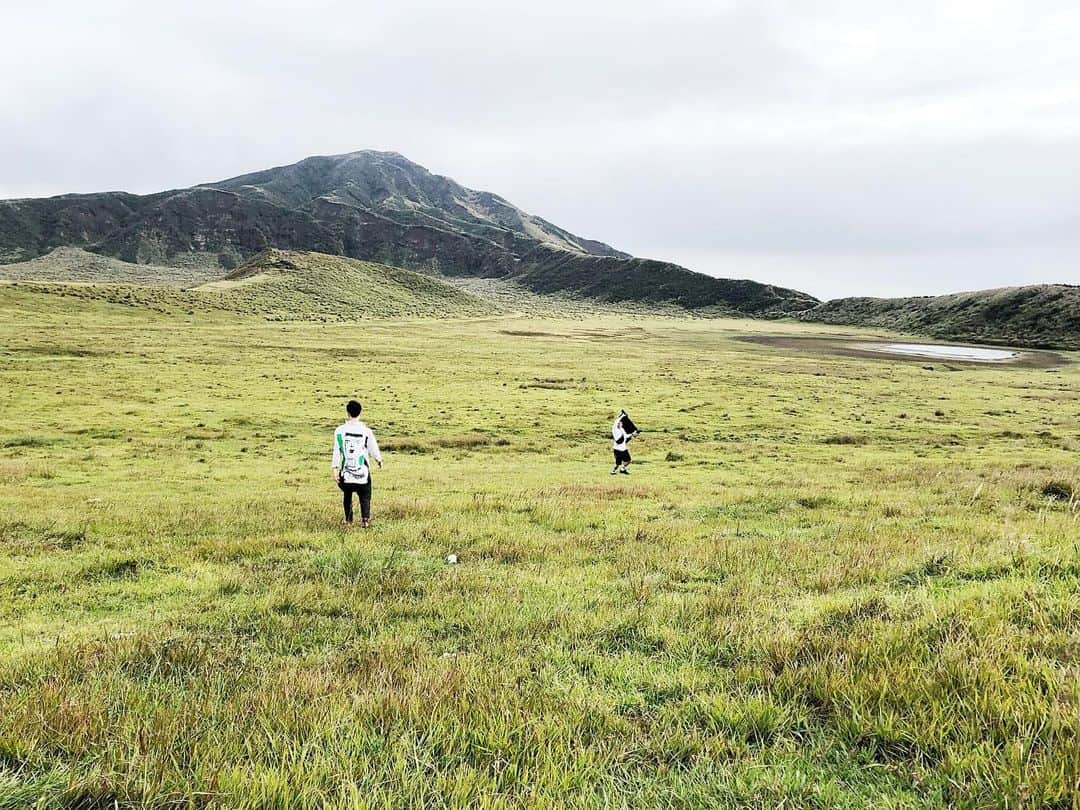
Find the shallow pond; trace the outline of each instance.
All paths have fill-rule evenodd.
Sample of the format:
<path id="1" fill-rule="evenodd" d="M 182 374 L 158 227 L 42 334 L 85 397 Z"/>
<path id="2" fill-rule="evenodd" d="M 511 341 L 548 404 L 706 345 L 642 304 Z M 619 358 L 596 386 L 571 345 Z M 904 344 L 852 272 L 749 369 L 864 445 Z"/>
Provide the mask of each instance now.
<path id="1" fill-rule="evenodd" d="M 1024 355 L 1020 352 L 1003 349 L 995 349 L 953 345 L 902 343 L 856 343 L 852 347 L 865 351 L 888 354 L 931 358 L 936 359 L 975 362 L 1000 363 L 1018 360 Z"/>

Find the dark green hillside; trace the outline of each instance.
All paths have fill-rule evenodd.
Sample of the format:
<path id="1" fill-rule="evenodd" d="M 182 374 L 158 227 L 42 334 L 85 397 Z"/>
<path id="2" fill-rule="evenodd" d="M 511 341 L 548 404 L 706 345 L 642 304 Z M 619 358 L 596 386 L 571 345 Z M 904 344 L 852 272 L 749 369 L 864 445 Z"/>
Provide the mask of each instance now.
<path id="1" fill-rule="evenodd" d="M 799 315 L 800 319 L 825 323 L 870 326 L 926 334 L 937 338 L 1038 348 L 1080 349 L 1080 285 L 1035 285 L 937 296 L 889 299 L 849 298 L 826 302 Z"/>
<path id="2" fill-rule="evenodd" d="M 674 264 L 648 259 L 618 259 L 603 257 L 578 257 L 548 249 L 538 249 L 523 258 L 516 281 L 537 293 L 569 292 L 609 302 L 671 303 L 689 310 L 712 310 L 718 313 L 767 317 L 784 315 L 817 304 L 817 299 L 800 292 L 747 280 L 718 279 L 693 272 Z"/>
<path id="3" fill-rule="evenodd" d="M 142 208 L 152 204 L 154 198 L 115 192 L 88 195 L 68 195 L 44 199 L 10 200 L 0 201 L 0 262 L 11 262 L 34 258 L 47 253 L 57 246 L 88 246 L 137 218 Z"/>
<path id="4" fill-rule="evenodd" d="M 98 241 L 95 250 L 133 262 L 167 263 L 187 254 L 202 253 L 218 257 L 219 262 L 226 267 L 270 246 L 337 253 L 338 245 L 308 214 L 210 189 L 194 189 L 173 194 L 157 204 L 143 210 L 137 218 Z"/>

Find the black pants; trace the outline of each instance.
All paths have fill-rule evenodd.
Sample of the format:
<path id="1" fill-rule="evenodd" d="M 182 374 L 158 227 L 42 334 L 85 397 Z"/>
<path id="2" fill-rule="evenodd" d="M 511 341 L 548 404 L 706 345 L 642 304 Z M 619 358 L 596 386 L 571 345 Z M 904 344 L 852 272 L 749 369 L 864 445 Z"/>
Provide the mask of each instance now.
<path id="1" fill-rule="evenodd" d="M 629 464 L 631 461 L 631 457 L 628 450 L 623 450 L 615 449 L 613 452 L 616 466 L 620 466 L 624 464 Z"/>
<path id="2" fill-rule="evenodd" d="M 353 493 L 357 494 L 360 500 L 361 514 L 363 520 L 369 520 L 371 515 L 371 502 L 372 484 L 370 480 L 364 484 L 338 482 L 338 486 L 343 493 L 343 508 L 346 522 L 352 523 L 354 518 L 353 505 Z"/>

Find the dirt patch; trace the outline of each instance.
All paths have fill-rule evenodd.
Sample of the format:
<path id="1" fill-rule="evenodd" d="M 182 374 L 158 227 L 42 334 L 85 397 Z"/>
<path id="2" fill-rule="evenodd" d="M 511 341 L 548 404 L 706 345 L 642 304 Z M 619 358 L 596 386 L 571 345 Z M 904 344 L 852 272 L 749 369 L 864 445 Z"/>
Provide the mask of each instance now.
<path id="1" fill-rule="evenodd" d="M 892 354 L 881 351 L 870 351 L 859 346 L 868 342 L 869 338 L 834 338 L 791 336 L 745 335 L 734 338 L 746 343 L 819 354 L 828 354 L 865 359 L 912 363 L 930 367 L 937 365 L 942 367 L 957 366 L 963 367 L 1048 368 L 1067 364 L 1071 361 L 1053 352 L 1019 349 L 1020 356 L 1016 360 L 1005 363 L 1000 362 L 990 363 L 973 360 L 938 360 L 914 355 Z"/>
<path id="2" fill-rule="evenodd" d="M 46 357 L 67 358 L 92 357 L 103 356 L 109 353 L 81 347 L 45 346 L 27 346 L 25 347 L 10 347 L 5 350 L 9 353 L 34 355 Z"/>

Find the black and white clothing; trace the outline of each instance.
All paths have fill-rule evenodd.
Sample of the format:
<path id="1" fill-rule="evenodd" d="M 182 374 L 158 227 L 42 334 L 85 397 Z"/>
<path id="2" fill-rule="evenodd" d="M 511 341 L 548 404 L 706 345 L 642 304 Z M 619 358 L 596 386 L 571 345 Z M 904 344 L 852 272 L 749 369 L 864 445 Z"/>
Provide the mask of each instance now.
<path id="1" fill-rule="evenodd" d="M 632 461 L 628 448 L 628 443 L 632 437 L 632 434 L 626 432 L 623 427 L 621 414 L 612 426 L 613 450 L 616 466 L 628 464 Z"/>
<path id="2" fill-rule="evenodd" d="M 350 419 L 336 429 L 334 436 L 332 467 L 340 473 L 340 478 L 346 483 L 364 484 L 370 480 L 370 460 L 381 464 L 381 454 L 373 432 L 360 419 Z"/>
<path id="3" fill-rule="evenodd" d="M 617 451 L 625 451 L 628 449 L 627 445 L 628 441 L 632 438 L 632 434 L 626 432 L 623 427 L 621 415 L 615 422 L 612 427 L 613 449 Z"/>
<path id="4" fill-rule="evenodd" d="M 332 467 L 338 474 L 338 485 L 343 493 L 343 509 L 346 522 L 353 523 L 353 494 L 359 495 L 362 519 L 367 523 L 371 514 L 371 461 L 381 464 L 381 454 L 373 432 L 359 419 L 350 419 L 335 430 L 332 457 Z"/>

